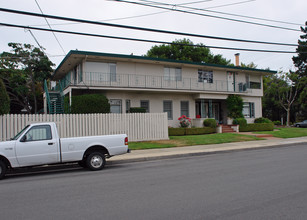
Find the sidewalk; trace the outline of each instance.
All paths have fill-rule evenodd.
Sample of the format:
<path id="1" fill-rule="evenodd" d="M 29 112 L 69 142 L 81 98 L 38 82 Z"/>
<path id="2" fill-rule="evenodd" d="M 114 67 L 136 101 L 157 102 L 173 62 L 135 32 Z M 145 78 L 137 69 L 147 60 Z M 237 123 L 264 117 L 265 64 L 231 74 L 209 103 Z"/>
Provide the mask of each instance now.
<path id="1" fill-rule="evenodd" d="M 111 158 L 107 160 L 107 164 L 114 164 L 134 162 L 147 161 L 172 158 L 177 158 L 190 156 L 212 154 L 229 152 L 233 151 L 254 150 L 254 149 L 271 148 L 285 146 L 292 144 L 307 143 L 307 137 L 293 138 L 284 139 L 276 138 L 269 138 L 269 136 L 267 140 L 239 142 L 220 144 L 204 145 L 199 145 L 183 147 L 167 148 L 158 149 L 138 150 L 134 150 L 128 154 L 116 156 Z"/>

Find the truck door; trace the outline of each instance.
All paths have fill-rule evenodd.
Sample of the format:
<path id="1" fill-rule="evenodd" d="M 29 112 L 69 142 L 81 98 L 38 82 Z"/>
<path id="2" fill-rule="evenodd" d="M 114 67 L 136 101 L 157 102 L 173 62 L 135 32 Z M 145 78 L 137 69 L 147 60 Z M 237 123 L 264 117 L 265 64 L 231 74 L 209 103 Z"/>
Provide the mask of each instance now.
<path id="1" fill-rule="evenodd" d="M 29 166 L 47 164 L 55 163 L 59 162 L 59 149 L 58 142 L 57 138 L 53 137 L 52 134 L 50 125 L 38 125 L 34 126 L 21 137 L 16 143 L 16 155 L 18 162 L 21 166 Z"/>

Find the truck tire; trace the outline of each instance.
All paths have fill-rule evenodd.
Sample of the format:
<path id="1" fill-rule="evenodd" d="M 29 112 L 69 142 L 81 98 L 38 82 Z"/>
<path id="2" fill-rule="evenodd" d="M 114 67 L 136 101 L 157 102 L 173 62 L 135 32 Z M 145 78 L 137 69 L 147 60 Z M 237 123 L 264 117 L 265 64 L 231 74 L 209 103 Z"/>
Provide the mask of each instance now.
<path id="1" fill-rule="evenodd" d="M 3 179 L 6 173 L 7 169 L 7 168 L 6 164 L 2 161 L 0 159 L 0 179 Z"/>
<path id="2" fill-rule="evenodd" d="M 104 168 L 106 162 L 105 159 L 105 155 L 102 153 L 98 152 L 94 152 L 87 156 L 86 160 L 86 164 L 89 169 L 93 171 L 100 170 Z"/>

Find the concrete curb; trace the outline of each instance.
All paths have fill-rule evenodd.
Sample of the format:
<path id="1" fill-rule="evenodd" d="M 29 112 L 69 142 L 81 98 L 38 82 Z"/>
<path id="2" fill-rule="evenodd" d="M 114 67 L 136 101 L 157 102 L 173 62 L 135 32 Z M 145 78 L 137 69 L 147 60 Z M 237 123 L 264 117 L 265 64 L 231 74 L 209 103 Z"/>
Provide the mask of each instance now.
<path id="1" fill-rule="evenodd" d="M 145 156 L 137 158 L 131 158 L 115 160 L 117 159 L 115 158 L 111 161 L 107 161 L 107 165 L 112 165 L 128 163 L 139 162 L 151 161 L 167 159 L 183 158 L 184 157 L 199 156 L 216 154 L 223 153 L 229 153 L 233 152 L 248 151 L 266 149 L 271 149 L 279 147 L 289 147 L 294 144 L 297 145 L 303 145 L 307 143 L 307 141 L 302 141 L 304 142 L 297 142 L 281 144 L 275 144 L 263 146 L 259 146 L 242 148 L 217 149 L 215 150 L 210 149 L 197 152 L 185 153 L 176 153 L 169 155 L 149 156 Z"/>

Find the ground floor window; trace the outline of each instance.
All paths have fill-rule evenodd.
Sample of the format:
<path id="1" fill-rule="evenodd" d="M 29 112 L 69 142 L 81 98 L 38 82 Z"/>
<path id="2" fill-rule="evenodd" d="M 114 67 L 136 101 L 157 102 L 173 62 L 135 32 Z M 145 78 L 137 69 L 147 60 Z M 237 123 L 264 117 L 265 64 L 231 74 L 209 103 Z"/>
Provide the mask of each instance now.
<path id="1" fill-rule="evenodd" d="M 140 103 L 140 107 L 146 109 L 146 113 L 149 113 L 149 101 L 147 100 L 141 100 Z"/>
<path id="2" fill-rule="evenodd" d="M 122 100 L 118 99 L 110 99 L 110 112 L 113 113 L 122 113 Z"/>
<path id="3" fill-rule="evenodd" d="M 189 102 L 187 101 L 181 101 L 180 105 L 181 107 L 181 115 L 185 115 L 185 116 L 189 117 Z"/>
<path id="4" fill-rule="evenodd" d="M 164 101 L 163 102 L 163 112 L 167 112 L 168 118 L 168 120 L 172 120 L 173 118 L 173 114 L 172 101 L 170 100 L 166 100 Z"/>
<path id="5" fill-rule="evenodd" d="M 249 102 L 245 102 L 243 105 L 243 112 L 242 112 L 245 118 L 254 118 L 255 116 L 255 108 L 254 103 Z"/>

